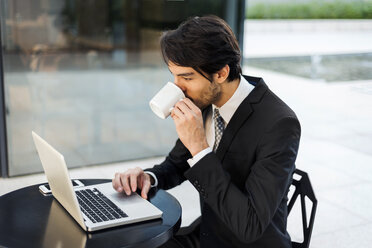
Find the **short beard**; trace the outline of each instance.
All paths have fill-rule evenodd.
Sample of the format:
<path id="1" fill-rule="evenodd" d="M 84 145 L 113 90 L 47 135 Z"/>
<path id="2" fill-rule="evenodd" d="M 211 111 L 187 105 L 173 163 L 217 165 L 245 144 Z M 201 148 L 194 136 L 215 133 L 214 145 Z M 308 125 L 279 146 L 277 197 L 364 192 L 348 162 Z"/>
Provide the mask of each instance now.
<path id="1" fill-rule="evenodd" d="M 199 107 L 202 110 L 208 106 L 217 102 L 221 97 L 221 88 L 220 84 L 216 83 L 213 81 L 212 81 L 207 91 L 203 92 L 202 93 L 199 100 L 194 100 L 195 105 Z"/>

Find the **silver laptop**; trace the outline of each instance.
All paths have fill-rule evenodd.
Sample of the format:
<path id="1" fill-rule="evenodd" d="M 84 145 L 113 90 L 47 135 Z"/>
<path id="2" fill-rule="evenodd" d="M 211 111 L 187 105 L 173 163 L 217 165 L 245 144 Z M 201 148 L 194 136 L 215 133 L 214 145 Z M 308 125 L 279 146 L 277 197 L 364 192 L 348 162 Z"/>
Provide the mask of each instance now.
<path id="1" fill-rule="evenodd" d="M 58 201 L 84 230 L 89 231 L 94 231 L 121 225 L 159 218 L 162 216 L 162 211 L 157 208 L 148 201 L 133 192 L 129 197 L 123 193 L 119 193 L 114 190 L 111 182 L 82 187 L 74 189 L 71 182 L 63 155 L 61 154 L 34 132 L 32 132 L 33 139 L 53 195 Z"/>

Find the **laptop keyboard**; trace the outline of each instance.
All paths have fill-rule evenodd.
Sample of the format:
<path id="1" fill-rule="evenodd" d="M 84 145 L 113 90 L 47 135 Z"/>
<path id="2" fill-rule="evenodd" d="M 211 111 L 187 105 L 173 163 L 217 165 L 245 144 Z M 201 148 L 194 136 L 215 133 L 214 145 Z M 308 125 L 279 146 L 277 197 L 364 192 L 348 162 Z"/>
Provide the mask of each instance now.
<path id="1" fill-rule="evenodd" d="M 93 223 L 97 223 L 127 217 L 129 216 L 125 213 L 111 201 L 98 190 L 99 189 L 94 188 L 93 190 L 89 189 L 76 191 L 77 198 L 82 211 Z"/>

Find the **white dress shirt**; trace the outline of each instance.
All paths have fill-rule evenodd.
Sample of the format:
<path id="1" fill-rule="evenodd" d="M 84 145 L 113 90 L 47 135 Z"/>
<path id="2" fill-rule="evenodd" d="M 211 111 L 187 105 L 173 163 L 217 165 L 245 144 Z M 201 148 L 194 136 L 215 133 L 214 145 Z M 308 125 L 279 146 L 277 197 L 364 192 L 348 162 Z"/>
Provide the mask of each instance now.
<path id="1" fill-rule="evenodd" d="M 224 105 L 219 108 L 219 112 L 224 121 L 224 127 L 226 128 L 232 117 L 237 109 L 243 101 L 250 93 L 254 88 L 254 86 L 247 82 L 245 78 L 241 75 L 239 85 L 233 95 Z M 205 121 L 205 130 L 207 141 L 209 147 L 203 150 L 187 161 L 191 167 L 196 164 L 199 160 L 212 151 L 215 139 L 215 131 L 214 124 L 213 113 L 216 107 L 215 105 L 212 105 L 212 110 L 208 114 Z"/>
<path id="2" fill-rule="evenodd" d="M 254 88 L 254 86 L 247 82 L 243 76 L 240 76 L 240 81 L 238 87 L 231 98 L 222 106 L 219 108 L 219 112 L 224 121 L 224 127 L 226 128 L 232 117 L 237 109 L 243 101 L 250 93 Z M 214 105 L 212 105 L 212 111 L 209 112 L 204 124 L 207 141 L 209 147 L 203 150 L 198 153 L 192 158 L 188 159 L 187 161 L 191 167 L 195 165 L 199 160 L 209 153 L 213 151 L 212 149 L 214 144 L 215 138 L 215 134 L 213 114 L 215 108 L 218 108 Z M 152 173 L 147 171 L 145 172 L 149 174 L 154 178 L 155 182 L 151 187 L 156 187 L 158 183 L 156 176 Z"/>

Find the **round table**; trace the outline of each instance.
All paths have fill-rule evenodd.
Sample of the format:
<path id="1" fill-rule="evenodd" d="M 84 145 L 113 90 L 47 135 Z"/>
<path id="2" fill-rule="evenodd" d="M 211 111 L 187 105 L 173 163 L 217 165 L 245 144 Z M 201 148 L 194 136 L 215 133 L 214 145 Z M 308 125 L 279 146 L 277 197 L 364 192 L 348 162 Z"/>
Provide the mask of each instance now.
<path id="1" fill-rule="evenodd" d="M 163 244 L 168 240 L 178 231 L 181 221 L 181 207 L 177 200 L 170 194 L 162 190 L 149 194 L 149 201 L 164 212 L 161 219 L 131 224 L 90 233 L 83 231 L 75 221 L 61 205 L 57 201 L 52 195 L 45 196 L 40 193 L 37 184 L 11 192 L 0 197 L 0 246 L 11 247 L 92 247 L 157 247 Z M 80 179 L 85 185 L 89 185 L 108 182 L 111 180 L 103 179 Z"/>

